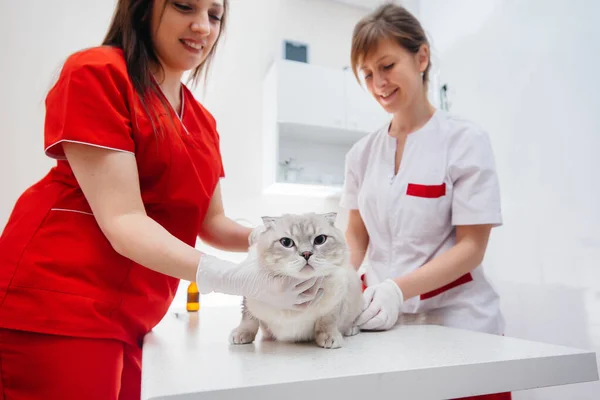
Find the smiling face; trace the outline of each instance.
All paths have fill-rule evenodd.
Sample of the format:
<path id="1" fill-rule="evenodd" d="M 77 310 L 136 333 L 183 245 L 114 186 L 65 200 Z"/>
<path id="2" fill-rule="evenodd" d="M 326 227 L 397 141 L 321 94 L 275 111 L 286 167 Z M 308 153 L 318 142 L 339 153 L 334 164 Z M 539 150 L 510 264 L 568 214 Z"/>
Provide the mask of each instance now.
<path id="1" fill-rule="evenodd" d="M 404 7 L 394 4 L 384 4 L 360 20 L 356 25 L 353 32 L 351 51 L 351 61 L 352 69 L 357 78 L 362 76 L 367 89 L 388 113 L 397 114 L 404 111 L 417 102 L 426 100 L 426 88 L 430 66 L 429 43 L 420 22 Z"/>
<path id="2" fill-rule="evenodd" d="M 359 69 L 368 90 L 384 109 L 389 113 L 398 113 L 413 103 L 416 99 L 421 97 L 424 90 L 424 84 L 422 74 L 427 68 L 429 63 L 429 50 L 427 45 L 422 45 L 417 53 L 410 52 L 392 39 L 382 39 L 376 45 L 375 49 L 369 52 L 358 64 Z"/>
<path id="3" fill-rule="evenodd" d="M 222 0 L 154 0 L 150 26 L 153 46 L 157 56 L 163 68 L 172 73 L 182 73 L 196 68 L 205 62 L 218 39 L 221 31 L 221 22 L 225 8 Z"/>

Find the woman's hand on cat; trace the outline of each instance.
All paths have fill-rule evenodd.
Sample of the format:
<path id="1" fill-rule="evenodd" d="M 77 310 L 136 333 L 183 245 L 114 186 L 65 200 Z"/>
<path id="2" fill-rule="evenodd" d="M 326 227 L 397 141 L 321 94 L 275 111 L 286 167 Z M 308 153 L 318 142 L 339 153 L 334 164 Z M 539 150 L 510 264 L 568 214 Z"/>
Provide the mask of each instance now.
<path id="1" fill-rule="evenodd" d="M 322 295 L 321 282 L 320 278 L 303 279 L 286 276 L 274 276 L 259 266 L 256 251 L 251 250 L 245 260 L 238 264 L 211 256 L 203 254 L 198 265 L 197 278 L 197 283 L 200 293 L 205 294 L 215 291 L 227 294 L 242 296 L 267 303 L 272 306 L 282 309 L 302 309 L 319 300 Z"/>
<path id="2" fill-rule="evenodd" d="M 300 279 L 287 276 L 274 276 L 262 270 L 250 268 L 242 273 L 246 275 L 247 289 L 243 296 L 266 303 L 273 307 L 281 309 L 297 310 L 301 310 L 319 301 L 322 296 L 323 291 L 320 278 L 311 278 L 307 280 Z"/>
<path id="3" fill-rule="evenodd" d="M 358 318 L 356 322 L 360 329 L 365 330 L 387 330 L 392 328 L 397 321 L 403 304 L 403 295 L 398 285 L 391 278 L 379 284 L 365 288 L 363 295 L 364 304 L 362 313 Z"/>

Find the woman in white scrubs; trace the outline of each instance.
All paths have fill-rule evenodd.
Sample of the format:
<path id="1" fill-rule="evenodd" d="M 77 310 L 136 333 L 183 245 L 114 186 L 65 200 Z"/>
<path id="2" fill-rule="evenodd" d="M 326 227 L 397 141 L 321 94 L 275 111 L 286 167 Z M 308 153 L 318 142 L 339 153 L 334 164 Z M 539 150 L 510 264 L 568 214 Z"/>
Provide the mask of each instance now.
<path id="1" fill-rule="evenodd" d="M 362 78 L 368 90 L 385 110 L 393 115 L 391 122 L 357 142 L 347 154 L 345 184 L 340 206 L 349 209 L 349 221 L 346 235 L 351 252 L 352 263 L 358 269 L 367 255 L 368 261 L 365 277 L 365 309 L 358 321 L 363 330 L 388 330 L 396 323 L 400 313 L 417 313 L 426 312 L 444 325 L 494 334 L 503 334 L 504 326 L 497 294 L 484 275 L 482 265 L 491 229 L 502 224 L 499 187 L 494 158 L 488 134 L 474 123 L 434 108 L 427 99 L 426 91 L 430 66 L 430 49 L 421 25 L 408 11 L 398 5 L 384 5 L 356 24 L 353 36 L 351 59 L 354 73 Z"/>

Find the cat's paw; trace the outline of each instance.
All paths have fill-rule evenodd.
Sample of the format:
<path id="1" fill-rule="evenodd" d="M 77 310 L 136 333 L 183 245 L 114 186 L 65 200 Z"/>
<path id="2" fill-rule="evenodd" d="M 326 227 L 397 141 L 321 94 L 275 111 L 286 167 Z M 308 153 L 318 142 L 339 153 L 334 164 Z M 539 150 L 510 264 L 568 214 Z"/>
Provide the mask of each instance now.
<path id="1" fill-rule="evenodd" d="M 356 335 L 360 332 L 360 328 L 356 325 L 354 325 L 350 327 L 350 328 L 343 332 L 343 335 L 346 336 L 352 336 Z"/>
<path id="2" fill-rule="evenodd" d="M 231 332 L 229 340 L 231 344 L 245 344 L 252 343 L 256 336 L 256 332 L 245 330 L 246 329 L 236 328 Z"/>
<path id="3" fill-rule="evenodd" d="M 315 337 L 315 341 L 317 345 L 324 348 L 333 349 L 342 347 L 343 342 L 343 338 L 341 334 L 336 330 L 335 332 L 317 332 Z"/>

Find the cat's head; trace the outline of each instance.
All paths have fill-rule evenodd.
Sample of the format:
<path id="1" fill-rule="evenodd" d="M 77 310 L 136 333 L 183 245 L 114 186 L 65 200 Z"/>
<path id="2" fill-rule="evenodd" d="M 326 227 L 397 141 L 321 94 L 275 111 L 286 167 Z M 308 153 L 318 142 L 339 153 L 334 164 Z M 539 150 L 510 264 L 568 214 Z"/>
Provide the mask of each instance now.
<path id="1" fill-rule="evenodd" d="M 256 243 L 259 260 L 262 266 L 275 274 L 302 278 L 316 276 L 325 276 L 346 263 L 348 255 L 347 247 L 343 233 L 334 226 L 336 213 L 320 214 L 308 213 L 295 215 L 286 214 L 280 217 L 263 217 L 263 222 L 265 229 L 259 236 Z"/>

